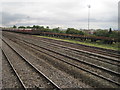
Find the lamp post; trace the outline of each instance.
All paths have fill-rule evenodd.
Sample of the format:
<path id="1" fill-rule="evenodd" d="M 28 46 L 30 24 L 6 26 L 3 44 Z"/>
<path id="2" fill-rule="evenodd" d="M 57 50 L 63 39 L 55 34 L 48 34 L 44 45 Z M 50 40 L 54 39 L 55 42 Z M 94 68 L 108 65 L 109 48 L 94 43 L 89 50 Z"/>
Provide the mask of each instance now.
<path id="1" fill-rule="evenodd" d="M 90 11 L 91 5 L 88 5 L 88 29 L 89 31 L 90 21 Z"/>

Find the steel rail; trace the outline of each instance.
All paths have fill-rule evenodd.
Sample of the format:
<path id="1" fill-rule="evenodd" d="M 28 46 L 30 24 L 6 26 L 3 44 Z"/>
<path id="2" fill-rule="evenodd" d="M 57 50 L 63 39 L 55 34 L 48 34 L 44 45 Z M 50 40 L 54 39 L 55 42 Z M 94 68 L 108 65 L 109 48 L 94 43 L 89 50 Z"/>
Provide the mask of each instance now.
<path id="1" fill-rule="evenodd" d="M 101 51 L 101 50 L 105 50 L 103 51 L 102 52 L 104 52 L 105 54 L 106 50 L 109 51 L 108 57 L 109 56 L 111 55 L 110 51 L 111 53 L 111 51 L 115 53 L 111 54 L 115 57 L 119 58 L 118 57 L 117 54 L 118 56 L 118 52 L 120 55 L 120 52 L 114 51 L 116 50 L 112 50 L 106 49 L 97 47 L 84 45 L 80 44 L 73 43 L 69 42 L 61 41 L 59 42 L 64 42 L 70 44 L 83 46 L 86 48 L 89 47 L 91 49 L 96 49 L 101 52 Z M 41 37 L 44 39 L 48 40 L 52 40 L 56 42 L 57 41 L 59 40 L 55 40 L 47 38 Z M 33 36 L 35 36 L 34 34 Z M 90 49 L 90 51 L 91 51 L 91 50 Z M 113 55 L 113 54 L 114 54 L 115 55 Z"/>
<path id="2" fill-rule="evenodd" d="M 69 50 L 69 49 L 77 52 L 76 55 L 78 55 L 79 56 L 79 54 L 78 53 L 80 52 L 78 50 L 74 50 L 74 48 L 73 49 L 71 47 L 67 47 L 62 45 L 58 45 L 58 44 L 50 43 L 50 42 L 48 42 L 41 40 L 42 42 L 48 43 L 50 45 L 51 44 L 53 48 L 54 45 L 55 47 L 58 46 L 58 47 L 61 47 L 66 49 Z M 98 59 L 98 58 L 95 58 L 88 55 L 83 55 L 93 59 L 98 60 L 113 65 L 120 67 L 120 64 L 117 62 L 117 63 L 113 63 L 109 61 L 104 60 L 102 58 L 100 59 L 100 58 Z M 16 39 L 22 40 L 21 39 L 17 38 Z M 71 53 L 71 52 L 68 52 Z M 55 45 L 57 45 L 55 46 Z"/>
<path id="3" fill-rule="evenodd" d="M 10 61 L 10 60 L 6 54 L 3 49 L 1 49 L 3 53 L 9 64 L 13 70 L 19 81 L 23 87 L 24 90 L 27 90 L 27 88 L 21 79 L 19 75 Z"/>
<path id="4" fill-rule="evenodd" d="M 32 64 L 23 56 L 19 53 L 10 45 L 3 39 L 2 39 L 14 52 L 18 55 L 26 62 L 32 67 L 40 74 L 46 79 L 55 87 L 57 88 L 55 89 L 62 90 L 61 88 L 50 79 L 43 73 L 37 68 Z"/>
<path id="5" fill-rule="evenodd" d="M 60 44 L 52 43 L 41 40 L 41 41 L 49 44 L 50 46 L 50 44 L 58 46 L 58 47 L 67 48 L 71 50 L 77 51 L 78 52 L 87 53 L 87 54 L 99 57 L 107 59 L 118 62 L 120 63 L 120 59 L 119 61 L 118 58 L 114 58 L 107 56 L 94 53 L 87 51 L 82 50 L 70 47 L 61 45 Z"/>
<path id="6" fill-rule="evenodd" d="M 113 52 L 118 52 L 114 50 L 104 49 L 103 48 L 93 47 L 93 46 L 86 46 L 86 45 L 77 44 L 77 45 L 84 46 L 86 48 L 86 47 L 90 47 L 90 49 L 93 49 L 94 48 L 94 49 L 96 48 L 96 49 L 98 49 L 99 52 L 101 52 L 101 50 L 113 51 Z M 120 58 L 117 55 L 113 55 L 114 53 L 112 54 L 114 58 L 115 56 L 117 56 L 116 58 Z M 66 42 L 66 43 L 68 43 L 68 44 L 70 43 L 70 44 L 74 44 L 74 43 Z M 108 54 L 108 56 L 111 56 L 111 53 Z M 106 51 L 102 51 L 103 52 L 105 53 Z M 61 41 L 61 42 L 65 42 L 65 41 Z M 46 38 L 43 38 L 43 39 L 46 39 Z M 50 41 L 51 39 L 49 39 Z M 118 54 L 118 53 L 115 53 Z M 22 32 L 21 32 L 22 33 Z M 33 35 L 34 35 L 34 34 Z M 47 39 L 48 39 L 48 38 Z M 55 40 L 54 40 L 55 41 Z M 76 45 L 76 44 L 75 44 Z M 100 50 L 99 50 L 100 49 Z M 91 51 L 91 50 L 90 50 Z M 119 53 L 120 53 L 120 52 Z M 100 53 L 101 54 L 101 53 Z M 105 56 L 105 55 L 104 55 Z"/>
<path id="7" fill-rule="evenodd" d="M 82 70 L 87 72 L 98 77 L 108 81 L 117 85 L 120 86 L 120 83 L 105 77 L 96 73 L 91 71 L 79 66 L 72 63 L 65 61 L 67 60 L 61 59 L 55 56 L 45 52 L 41 50 L 39 50 L 33 47 L 33 46 L 28 45 L 28 44 L 28 42 L 25 42 L 27 43 L 26 46 L 27 44 L 30 48 L 31 47 L 36 50 L 40 52 L 45 53 L 45 54 L 57 59 L 63 62 L 75 67 Z M 30 43 L 29 44 L 30 44 L 40 48 L 42 48 L 37 45 Z M 47 50 L 46 48 L 45 50 Z M 49 49 L 48 51 L 50 51 Z M 26 43 L 24 43 L 24 44 L 25 44 Z M 52 52 L 53 52 L 53 51 L 52 50 Z"/>
<path id="8" fill-rule="evenodd" d="M 120 60 L 118 60 L 117 58 L 112 58 L 112 57 L 109 57 L 104 55 L 100 55 L 100 54 L 92 53 L 87 51 L 81 50 L 75 48 L 72 48 L 72 47 L 67 47 L 67 46 L 59 45 L 60 44 L 50 43 L 50 42 L 46 42 L 46 41 L 41 40 L 42 42 L 48 43 L 49 45 L 55 45 L 55 46 L 61 47 L 69 50 L 69 49 L 77 52 L 82 52 L 82 53 L 85 53 L 93 56 L 96 56 L 101 58 L 104 58 L 115 62 L 120 63 Z M 98 59 L 99 61 L 102 61 L 102 62 L 108 63 L 113 65 L 118 66 L 120 67 L 120 65 L 119 64 L 112 63 L 108 61 L 105 61 L 106 60 Z M 97 59 L 92 57 L 93 59 Z M 89 56 L 87 55 L 89 57 Z M 18 38 L 17 38 L 18 39 Z M 70 52 L 69 53 L 70 53 Z M 91 58 L 91 57 L 90 57 Z"/>
<path id="9" fill-rule="evenodd" d="M 119 62 L 115 63 L 113 63 L 109 61 L 104 60 L 101 58 L 102 59 L 98 58 L 100 59 L 92 57 L 88 55 L 83 55 L 89 57 L 89 58 L 93 58 L 93 59 L 101 61 L 106 63 L 120 67 L 120 66 Z M 79 55 L 77 54 L 78 52 L 79 53 L 79 51 L 77 50 L 73 50 L 76 48 L 71 49 L 71 47 L 67 47 L 65 46 L 52 43 L 51 43 L 41 40 L 42 41 L 46 43 L 50 43 L 48 44 L 51 45 L 49 44 L 54 45 L 67 49 L 68 51 L 69 49 L 77 52 L 77 53 L 76 54 Z M 70 51 L 69 53 L 71 53 Z M 17 37 L 17 39 L 18 39 L 18 38 Z M 19 40 L 20 40 L 20 39 L 19 38 Z"/>
<path id="10" fill-rule="evenodd" d="M 67 50 L 72 50 L 78 52 L 78 53 L 75 53 L 77 56 L 80 51 L 81 53 L 81 51 L 78 50 L 80 49 L 70 48 L 72 47 L 67 47 L 62 45 L 51 43 L 41 40 L 43 42 L 48 43 L 49 47 L 51 45 L 52 46 L 56 46 L 64 48 Z M 120 65 L 115 63 L 111 63 L 111 62 L 100 59 L 99 59 L 92 57 L 91 57 L 87 55 L 84 55 L 91 58 L 96 59 L 103 62 L 117 66 L 119 66 L 120 68 Z M 115 60 L 118 64 L 119 63 L 117 59 L 117 61 Z M 70 51 L 69 53 L 71 53 Z M 112 61 L 114 61 L 113 59 Z"/>
<path id="11" fill-rule="evenodd" d="M 79 59 L 75 57 L 70 56 L 59 52 L 55 51 L 54 50 L 49 48 L 50 49 L 48 49 L 41 45 L 39 46 L 37 45 L 24 40 L 21 41 L 23 41 L 30 44 L 37 46 L 44 49 L 55 53 L 65 57 L 69 58 L 78 62 L 80 62 L 93 67 L 100 69 L 109 73 L 116 74 L 114 75 L 120 76 L 120 73 L 115 71 L 113 71 L 109 69 L 96 65 L 85 61 Z"/>
<path id="12" fill-rule="evenodd" d="M 69 50 L 73 50 L 79 52 L 85 53 L 90 55 L 95 56 L 106 59 L 120 63 L 120 59 L 119 61 L 118 58 L 115 58 L 108 56 L 103 55 L 95 53 L 94 53 L 87 51 L 82 50 L 70 47 L 65 46 L 58 44 L 48 42 L 41 40 L 43 42 L 54 45 L 61 47 L 71 49 Z M 116 65 L 115 63 L 114 65 Z M 118 66 L 120 66 L 119 64 Z M 16 37 L 15 36 L 15 38 L 16 38 Z M 103 61 L 103 60 L 102 59 L 102 61 Z M 110 62 L 110 64 L 111 64 L 111 63 Z"/>

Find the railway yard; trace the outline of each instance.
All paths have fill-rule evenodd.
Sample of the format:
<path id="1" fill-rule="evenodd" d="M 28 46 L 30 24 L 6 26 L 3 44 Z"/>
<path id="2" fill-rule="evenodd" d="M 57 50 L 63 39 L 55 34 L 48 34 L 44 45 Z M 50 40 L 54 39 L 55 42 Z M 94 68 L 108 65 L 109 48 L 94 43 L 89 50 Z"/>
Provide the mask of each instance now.
<path id="1" fill-rule="evenodd" d="M 57 90 L 67 88 L 120 88 L 120 62 L 119 58 L 120 52 L 112 50 L 97 48 L 78 44 L 68 43 L 70 42 L 61 41 L 50 39 L 39 37 L 34 36 L 36 35 L 23 34 L 11 32 L 4 31 L 3 30 L 1 39 L 2 41 L 2 45 L 1 49 L 2 53 L 2 88 L 20 88 L 24 89 L 29 88 L 38 88 L 36 89 L 45 88 L 51 88 Z"/>

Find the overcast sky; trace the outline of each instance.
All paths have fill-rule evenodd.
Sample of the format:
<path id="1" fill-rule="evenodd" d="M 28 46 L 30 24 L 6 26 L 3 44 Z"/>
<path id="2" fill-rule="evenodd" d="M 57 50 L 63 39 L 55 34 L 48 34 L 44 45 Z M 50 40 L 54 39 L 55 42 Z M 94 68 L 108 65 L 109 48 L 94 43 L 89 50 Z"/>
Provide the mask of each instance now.
<path id="1" fill-rule="evenodd" d="M 2 0 L 2 1 L 0 0 L 0 17 L 1 15 L 0 21 L 2 21 L 1 25 L 0 26 L 9 26 L 18 25 L 16 26 L 25 25 L 25 26 L 32 25 L 39 25 L 48 26 L 51 28 L 59 27 L 64 28 L 69 28 L 86 29 L 88 28 L 88 9 L 87 5 L 91 4 L 90 13 L 90 28 L 93 29 L 99 29 L 99 28 L 103 29 L 107 29 L 111 27 L 111 28 L 116 29 L 118 28 L 118 4 L 119 0 Z"/>

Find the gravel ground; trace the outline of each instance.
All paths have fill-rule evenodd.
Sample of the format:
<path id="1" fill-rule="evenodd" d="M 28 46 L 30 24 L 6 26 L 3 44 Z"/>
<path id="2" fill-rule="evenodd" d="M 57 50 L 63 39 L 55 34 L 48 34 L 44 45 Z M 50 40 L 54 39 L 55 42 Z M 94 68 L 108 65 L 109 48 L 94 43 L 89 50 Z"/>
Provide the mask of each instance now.
<path id="1" fill-rule="evenodd" d="M 34 42 L 32 38 L 31 40 L 27 39 L 30 41 L 38 44 L 41 45 L 41 42 Z M 61 48 L 60 50 L 56 48 L 56 50 L 59 50 L 60 52 Z M 86 67 L 88 66 L 80 65 Z M 61 51 L 64 52 L 66 50 Z M 18 51 L 20 51 L 19 49 Z M 74 61 L 73 63 L 75 63 Z M 90 69 L 89 67 L 88 69 Z M 21 37 L 20 36 L 20 38 L 21 38 Z M 19 47 L 18 46 L 18 48 L 19 48 Z M 66 51 L 66 53 L 67 53 L 67 52 Z M 53 54 L 54 54 L 54 53 L 53 52 Z M 26 55 L 27 55 L 27 54 L 26 53 Z M 76 62 L 76 64 L 77 64 L 77 63 Z M 60 63 L 60 65 L 61 65 L 61 64 Z M 94 70 L 94 69 L 93 68 L 93 70 Z M 112 77 L 112 76 L 111 75 L 111 77 Z M 103 82 L 103 84 L 104 84 L 104 83 Z M 109 86 L 109 85 L 108 84 L 108 86 Z"/>
<path id="2" fill-rule="evenodd" d="M 104 82 L 104 84 L 105 84 L 105 83 Z M 109 85 L 108 84 L 108 86 L 109 86 Z"/>
<path id="3" fill-rule="evenodd" d="M 118 79 L 119 77 L 115 77 L 116 76 L 110 75 L 108 73 L 106 73 L 100 70 L 97 70 L 93 68 L 83 64 L 76 62 L 76 65 L 78 65 L 90 70 L 91 70 L 98 73 L 98 74 L 100 74 L 109 78 L 111 78 L 115 80 L 118 81 Z M 66 54 L 68 54 L 65 49 L 62 49 L 62 48 L 61 49 L 57 49 L 57 47 L 56 48 L 52 48 L 53 51 L 54 49 L 59 52 L 59 53 L 62 52 L 62 53 L 65 53 L 66 52 Z M 36 42 L 34 41 L 34 43 L 36 43 L 38 45 L 42 46 L 43 45 L 43 47 L 46 47 L 46 44 L 42 44 L 42 42 Z M 88 58 L 86 59 L 84 58 L 84 59 L 83 58 L 80 58 L 80 59 L 87 60 L 88 62 L 90 62 L 90 60 L 91 60 L 92 63 L 96 64 L 93 62 L 94 60 L 88 59 Z M 117 70 L 118 69 L 117 67 L 114 67 L 114 70 Z M 96 63 L 101 66 L 101 63 L 96 62 Z M 75 63 L 75 61 L 71 60 L 72 63 Z M 32 42 L 33 40 L 32 39 L 28 41 Z M 68 60 L 63 57 L 59 57 L 65 59 L 65 60 Z M 51 47 L 48 47 L 51 48 Z M 69 62 L 70 62 L 70 59 Z M 113 68 L 112 66 L 111 67 Z M 38 44 L 37 43 L 38 43 Z M 44 50 L 43 51 L 44 51 Z M 54 54 L 54 53 L 53 54 Z M 59 56 L 59 55 L 58 56 Z M 104 64 L 103 64 L 104 65 Z M 110 66 L 109 66 L 110 67 Z"/>
<path id="4" fill-rule="evenodd" d="M 100 53 L 100 54 L 107 55 L 112 54 L 109 56 L 112 56 L 113 58 L 114 54 L 117 54 L 119 58 L 119 54 L 114 52 L 115 51 L 110 50 L 112 51 L 106 50 L 108 49 L 103 50 L 98 48 L 96 48 L 92 47 L 94 48 L 86 47 L 83 45 L 78 44 L 80 45 L 76 44 L 74 44 L 67 42 L 63 41 L 59 41 L 59 42 L 56 40 L 45 38 L 39 38 L 39 40 L 43 40 L 51 42 L 56 43 L 63 45 L 64 45 L 76 48 L 88 51 L 96 53 Z M 38 37 L 33 37 L 35 36 L 30 37 L 32 36 L 30 35 L 27 36 L 31 36 L 29 37 L 36 39 L 34 38 L 38 39 Z M 104 51 L 104 53 L 101 53 L 102 52 Z M 24 37 L 24 34 L 23 35 Z"/>
<path id="5" fill-rule="evenodd" d="M 114 56 L 115 55 L 113 54 L 118 55 L 118 56 L 115 56 L 115 57 L 119 58 L 119 56 L 119 54 L 114 52 L 114 51 L 111 50 L 111 51 L 105 49 L 105 50 L 100 49 L 92 47 L 93 48 L 87 47 L 86 47 L 83 45 L 78 44 L 74 44 L 67 42 L 63 41 L 59 41 L 59 42 L 56 40 L 45 38 L 40 38 L 40 40 L 41 40 L 45 39 L 43 40 L 47 41 L 60 44 L 63 45 L 69 46 L 72 47 L 83 50 L 92 52 L 97 53 L 104 55 L 106 55 L 114 57 Z M 38 39 L 37 37 L 36 39 Z M 33 38 L 34 38 L 34 37 L 33 36 Z M 103 52 L 104 52 L 104 53 L 103 54 Z"/>
<path id="6" fill-rule="evenodd" d="M 120 54 L 116 53 L 113 51 L 112 50 L 110 51 L 106 49 L 104 50 L 98 48 L 94 48 L 93 46 L 93 48 L 87 47 L 83 46 L 85 45 L 75 44 L 63 41 L 59 41 L 51 39 L 38 37 L 33 36 L 26 34 L 19 34 L 19 35 L 24 36 L 25 36 L 39 40 L 42 40 L 47 41 L 53 43 L 55 43 L 67 46 L 75 48 L 82 50 L 91 51 L 89 52 L 99 53 L 105 55 L 109 54 L 108 55 L 110 54 L 111 57 L 114 57 L 113 54 L 117 54 L 118 56 L 119 59 L 120 57 L 119 56 Z M 9 32 L 7 32 L 5 33 L 13 34 L 13 33 Z M 14 33 L 15 34 L 13 35 L 18 35 L 18 34 L 19 33 Z M 104 51 L 104 53 L 100 53 L 103 51 Z"/>
<path id="7" fill-rule="evenodd" d="M 57 52 L 66 54 L 67 55 L 80 59 L 81 59 L 88 62 L 93 63 L 97 65 L 102 66 L 109 69 L 114 71 L 118 71 L 118 69 L 120 69 L 118 66 L 113 65 L 103 62 L 100 61 L 92 58 L 87 57 L 84 55 L 82 54 L 84 53 L 80 53 L 67 49 L 56 46 L 45 43 L 45 45 L 43 41 L 43 45 L 45 47 L 49 47 L 49 50 L 51 47 L 51 50 L 57 51 Z M 42 42 L 38 44 L 42 45 L 40 44 L 42 44 Z"/>
<path id="8" fill-rule="evenodd" d="M 63 48 L 49 44 L 50 43 L 46 42 L 47 43 L 43 45 L 45 46 L 46 44 L 48 46 L 49 45 L 49 48 L 53 48 L 53 51 L 55 48 L 56 51 L 68 54 L 70 56 L 76 57 L 80 59 L 84 59 L 84 61 L 90 62 L 95 64 L 98 65 L 105 67 L 106 67 L 111 70 L 118 71 L 120 68 L 114 65 L 109 64 L 104 62 L 102 62 L 102 61 L 106 60 L 104 61 L 108 61 L 110 60 L 102 59 L 103 60 L 101 61 L 99 61 L 100 59 L 101 58 L 93 57 L 90 55 L 84 53 L 80 53 L 80 51 L 78 54 L 78 52 Z M 36 37 L 33 38 L 33 37 L 32 36 L 28 38 L 32 38 L 34 39 L 32 40 L 36 40 Z M 118 64 L 112 61 L 109 62 L 113 63 Z M 37 38 L 37 40 L 38 42 L 39 38 Z M 40 37 L 40 41 L 42 42 L 41 39 Z M 27 37 L 29 36 L 28 34 Z M 24 35 L 24 37 L 25 37 L 25 36 Z M 48 45 L 47 44 L 48 43 Z"/>
<path id="9" fill-rule="evenodd" d="M 19 81 L 18 80 L 18 79 L 14 73 L 14 72 L 6 59 L 4 55 L 2 55 L 2 89 L 8 88 L 12 88 L 10 89 L 15 88 L 21 88 L 22 87 Z"/>
<path id="10" fill-rule="evenodd" d="M 90 88 L 90 86 L 85 84 L 69 75 L 69 74 L 66 73 L 61 71 L 58 69 L 47 63 L 43 60 L 39 59 L 32 55 L 28 52 L 27 53 L 25 49 L 23 53 L 23 49 L 16 45 L 15 47 L 15 44 L 11 43 L 11 45 L 14 45 L 15 49 L 25 57 L 28 59 L 29 59 L 29 61 L 33 64 L 46 75 L 58 85 L 62 88 L 78 88 L 82 87 L 86 88 Z"/>
<path id="11" fill-rule="evenodd" d="M 57 56 L 57 57 L 69 62 L 74 63 L 76 65 L 80 65 L 78 66 L 83 67 L 90 70 L 97 72 L 97 73 L 107 77 L 109 78 L 115 79 L 113 78 L 115 78 L 117 82 L 118 79 L 117 78 L 112 76 L 113 75 L 108 75 L 110 74 L 103 72 L 105 73 L 100 74 L 102 73 L 100 71 L 93 68 L 90 68 L 89 66 L 76 62 L 73 60 L 68 59 L 64 57 L 62 57 L 54 53 L 52 54 L 53 53 L 50 54 L 51 53 L 50 52 L 43 50 L 41 50 L 41 51 L 49 53 L 49 54 L 52 55 Z M 40 55 L 36 55 L 36 56 L 40 56 L 41 59 L 41 56 Z M 37 50 L 40 50 L 38 47 Z M 62 64 L 61 62 L 60 66 Z M 32 50 L 32 52 L 33 52 L 33 51 Z M 35 52 L 36 52 L 36 51 L 35 50 Z M 53 60 L 53 62 L 54 62 L 54 61 Z M 69 67 L 68 66 L 68 68 L 69 68 Z M 65 70 L 65 69 L 64 68 L 64 70 Z M 73 69 L 73 71 L 74 71 L 74 70 Z M 110 77 L 108 77 L 108 76 L 109 76 Z"/>
<path id="12" fill-rule="evenodd" d="M 6 51 L 5 52 L 8 56 L 10 60 L 17 72 L 27 88 L 35 88 L 35 86 L 39 87 L 40 88 L 54 88 L 52 84 L 51 86 L 51 83 L 50 83 L 44 78 L 33 69 L 24 61 L 17 55 L 4 43 L 3 44 L 4 47 L 2 48 Z"/>

